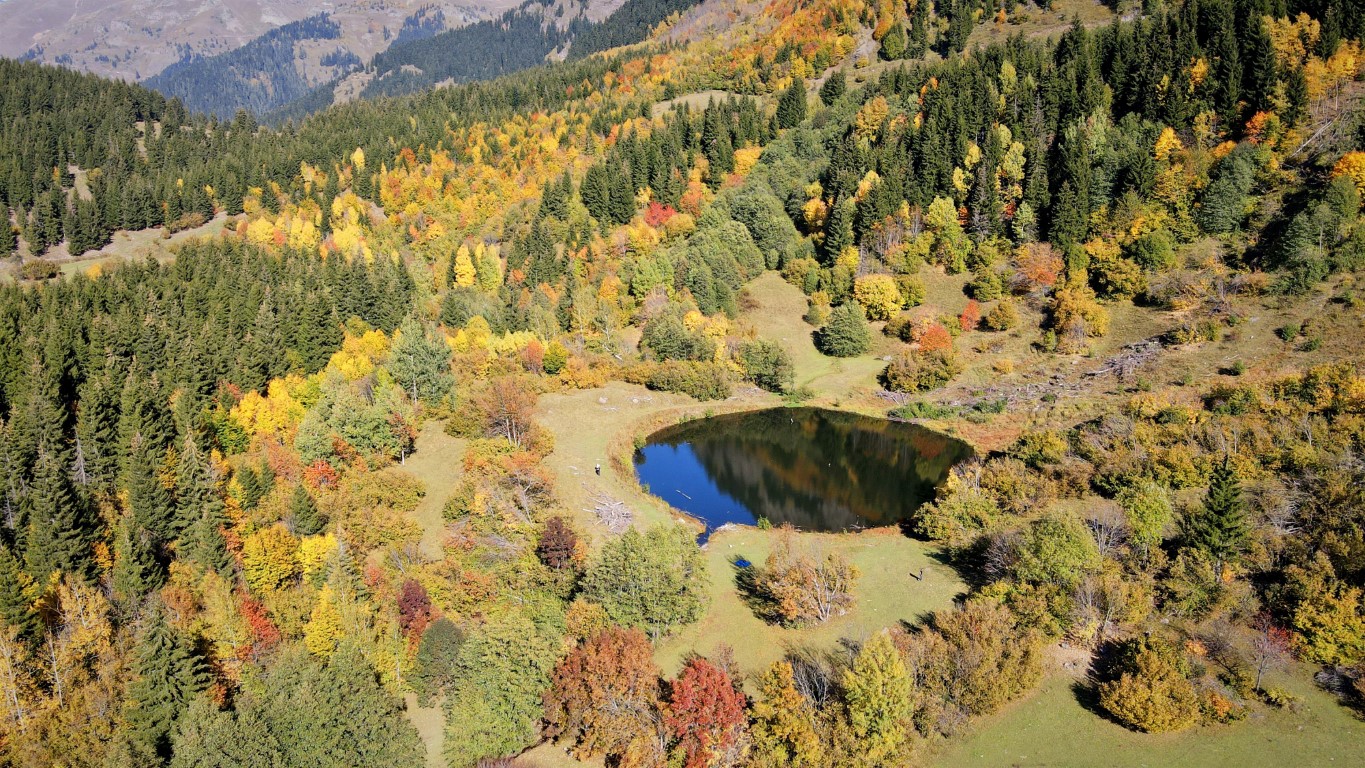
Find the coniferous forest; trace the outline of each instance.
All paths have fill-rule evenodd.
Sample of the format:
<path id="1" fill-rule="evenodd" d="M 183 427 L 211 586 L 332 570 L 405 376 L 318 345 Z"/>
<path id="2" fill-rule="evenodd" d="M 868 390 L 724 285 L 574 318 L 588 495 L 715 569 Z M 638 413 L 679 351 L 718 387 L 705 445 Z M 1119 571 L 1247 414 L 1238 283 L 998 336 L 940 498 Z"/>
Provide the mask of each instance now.
<path id="1" fill-rule="evenodd" d="M 1103 749 L 1118 765 L 1170 763 L 1216 752 L 1245 765 L 1349 763 L 1365 732 L 1365 297 L 1365 9 L 1360 0 L 1152 0 L 1141 3 L 815 0 L 631 3 L 602 23 L 562 29 L 522 10 L 457 31 L 412 37 L 378 60 L 366 97 L 275 124 L 265 114 L 305 89 L 282 79 L 229 119 L 189 96 L 228 76 L 191 61 L 151 89 L 30 62 L 0 61 L 0 766 L 128 766 L 882 766 L 983 764 L 991 747 L 1067 766 Z M 632 463 L 653 432 L 687 419 L 777 406 L 813 406 L 920 424 L 967 444 L 932 499 L 897 526 L 830 533 L 758 523 L 709 531 L 670 507 L 682 489 L 640 487 Z M 148 230 L 179 238 L 155 258 L 126 244 Z"/>

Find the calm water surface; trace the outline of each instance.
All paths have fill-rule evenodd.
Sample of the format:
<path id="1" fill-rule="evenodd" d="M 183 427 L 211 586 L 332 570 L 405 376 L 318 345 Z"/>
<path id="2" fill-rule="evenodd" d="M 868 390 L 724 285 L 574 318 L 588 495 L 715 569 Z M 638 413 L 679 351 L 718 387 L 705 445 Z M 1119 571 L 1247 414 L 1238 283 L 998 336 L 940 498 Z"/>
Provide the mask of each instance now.
<path id="1" fill-rule="evenodd" d="M 762 516 L 777 526 L 787 522 L 803 530 L 838 531 L 894 524 L 904 520 L 923 503 L 933 500 L 934 490 L 954 464 L 972 455 L 967 444 L 921 426 L 814 408 L 779 408 L 694 420 L 656 432 L 634 456 L 640 482 L 671 505 L 704 521 L 710 530 L 727 523 L 754 524 Z"/>

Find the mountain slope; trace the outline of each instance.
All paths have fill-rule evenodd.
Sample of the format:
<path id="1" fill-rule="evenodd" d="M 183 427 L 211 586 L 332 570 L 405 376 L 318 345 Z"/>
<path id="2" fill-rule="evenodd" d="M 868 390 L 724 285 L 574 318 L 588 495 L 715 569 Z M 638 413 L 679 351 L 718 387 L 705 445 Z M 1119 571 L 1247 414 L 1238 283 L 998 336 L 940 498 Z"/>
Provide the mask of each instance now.
<path id="1" fill-rule="evenodd" d="M 337 46 L 365 61 L 397 39 L 412 39 L 431 32 L 430 21 L 439 15 L 442 29 L 497 15 L 515 5 L 514 0 L 335 0 L 319 3 L 296 0 L 10 0 L 0 3 L 0 55 L 33 59 L 127 80 L 144 80 L 175 64 L 197 57 L 207 58 L 231 52 L 284 25 L 326 12 L 341 28 Z M 326 52 L 304 52 L 304 58 L 315 68 L 319 57 Z M 313 76 L 319 83 L 336 75 L 335 70 Z"/>

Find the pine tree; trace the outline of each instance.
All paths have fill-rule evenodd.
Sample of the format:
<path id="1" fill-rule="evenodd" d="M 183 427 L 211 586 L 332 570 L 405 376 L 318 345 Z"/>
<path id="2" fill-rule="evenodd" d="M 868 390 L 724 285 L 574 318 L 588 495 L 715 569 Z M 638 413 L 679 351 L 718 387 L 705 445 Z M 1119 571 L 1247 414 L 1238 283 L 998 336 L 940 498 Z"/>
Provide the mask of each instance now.
<path id="1" fill-rule="evenodd" d="M 144 628 L 138 640 L 134 663 L 137 679 L 130 687 L 127 720 L 133 742 L 146 756 L 155 756 L 163 760 L 170 758 L 170 738 L 177 721 L 198 693 L 207 687 L 209 679 L 206 669 L 189 645 L 167 622 L 164 609 L 159 602 L 154 602 L 144 620 Z"/>
<path id="2" fill-rule="evenodd" d="M 778 103 L 776 114 L 776 123 L 778 128 L 783 129 L 793 128 L 798 125 L 806 118 L 807 108 L 806 94 L 804 82 L 798 78 L 792 84 L 782 95 Z"/>
<path id="3" fill-rule="evenodd" d="M 1193 512 L 1185 520 L 1183 536 L 1186 545 L 1206 553 L 1215 560 L 1220 575 L 1225 563 L 1234 561 L 1249 547 L 1251 531 L 1241 494 L 1240 481 L 1229 458 L 1226 454 L 1222 461 L 1214 468 L 1202 508 Z"/>

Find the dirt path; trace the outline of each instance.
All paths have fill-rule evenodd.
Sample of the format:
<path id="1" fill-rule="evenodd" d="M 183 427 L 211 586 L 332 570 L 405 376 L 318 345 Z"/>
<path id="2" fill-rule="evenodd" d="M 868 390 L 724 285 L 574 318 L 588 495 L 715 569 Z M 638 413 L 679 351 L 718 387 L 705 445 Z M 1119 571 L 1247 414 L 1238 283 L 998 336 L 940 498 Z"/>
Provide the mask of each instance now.
<path id="1" fill-rule="evenodd" d="M 466 439 L 448 436 L 443 430 L 443 422 L 429 419 L 424 425 L 416 441 L 416 451 L 400 468 L 423 483 L 426 493 L 413 514 L 415 521 L 422 527 L 423 535 L 420 543 L 422 555 L 434 560 L 442 557 L 442 544 L 446 524 L 441 510 L 463 477 L 463 458 L 467 443 Z"/>

